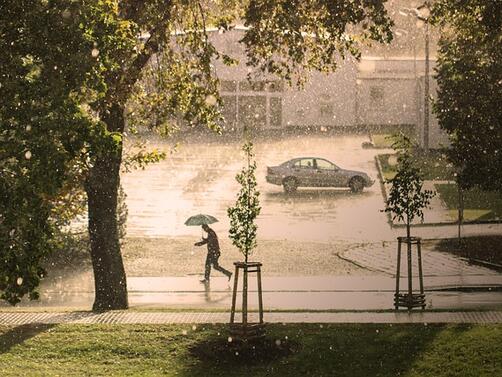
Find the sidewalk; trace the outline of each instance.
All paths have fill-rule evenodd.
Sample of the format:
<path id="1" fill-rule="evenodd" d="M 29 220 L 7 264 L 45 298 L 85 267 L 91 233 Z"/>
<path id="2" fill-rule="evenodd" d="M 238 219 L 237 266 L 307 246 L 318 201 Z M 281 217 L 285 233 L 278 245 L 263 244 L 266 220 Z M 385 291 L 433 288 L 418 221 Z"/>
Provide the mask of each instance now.
<path id="1" fill-rule="evenodd" d="M 432 246 L 423 245 L 422 249 L 423 271 L 424 277 L 433 277 L 450 279 L 455 276 L 458 277 L 459 284 L 478 285 L 484 285 L 486 280 L 492 277 L 502 277 L 502 274 L 494 270 L 481 266 L 470 264 L 468 260 L 453 254 L 445 252 L 435 251 Z M 358 246 L 342 252 L 339 255 L 346 260 L 350 261 L 361 267 L 374 271 L 382 272 L 391 276 L 395 276 L 397 261 L 397 241 L 395 242 L 386 242 L 370 243 Z M 405 272 L 406 262 L 406 245 L 402 245 L 402 260 L 403 272 Z M 412 247 L 413 256 L 413 270 L 418 271 L 416 252 L 416 245 Z"/>
<path id="2" fill-rule="evenodd" d="M 263 303 L 267 310 L 287 311 L 368 310 L 392 310 L 395 289 L 396 245 L 393 241 L 364 244 L 339 253 L 339 257 L 361 267 L 348 274 L 311 276 L 267 276 L 265 265 L 263 280 Z M 470 264 L 464 259 L 449 253 L 438 252 L 424 247 L 423 255 L 424 284 L 427 309 L 466 310 L 502 310 L 502 273 Z M 198 275 L 171 277 L 167 276 L 128 276 L 129 304 L 131 308 L 167 309 L 228 310 L 231 304 L 233 283 L 215 272 L 210 285 L 200 284 Z M 14 310 L 44 310 L 48 308 L 71 310 L 91 310 L 94 299 L 94 285 L 92 271 L 86 271 L 57 279 L 45 281 L 40 289 L 40 300 L 32 302 L 24 299 Z M 248 300 L 251 310 L 258 307 L 256 277 L 250 275 Z M 0 309 L 11 310 L 9 305 L 3 302 Z M 419 289 L 418 278 L 414 276 L 414 288 Z M 407 287 L 404 275 L 400 282 L 401 287 Z M 406 262 L 403 256 L 402 272 L 406 273 Z M 243 297 L 239 290 L 238 301 Z"/>
<path id="3" fill-rule="evenodd" d="M 154 312 L 113 311 L 102 313 L 83 312 L 55 313 L 0 313 L 0 325 L 18 326 L 28 324 L 141 324 L 224 324 L 229 322 L 229 313 L 225 312 L 214 313 L 202 312 L 186 312 L 180 313 Z M 265 313 L 264 320 L 269 323 L 380 323 L 384 324 L 421 323 L 425 325 L 435 323 L 475 323 L 479 324 L 494 323 L 502 323 L 502 311 L 488 311 L 484 312 L 389 312 L 384 313 L 356 312 L 333 313 L 325 312 L 313 312 L 307 313 L 295 312 L 291 313 L 279 312 Z M 257 322 L 257 313 L 250 313 L 249 318 L 250 322 Z"/>
<path id="4" fill-rule="evenodd" d="M 365 276 L 263 277 L 263 297 L 264 307 L 268 310 L 392 310 L 395 281 L 393 277 L 381 275 Z M 231 286 L 226 278 L 214 277 L 210 286 L 199 283 L 197 275 L 188 277 L 132 277 L 128 278 L 129 303 L 131 308 L 169 309 L 228 310 L 231 304 Z M 502 309 L 502 275 L 481 276 L 466 276 L 432 277 L 425 279 L 426 300 L 428 309 L 474 310 Z M 62 308 L 74 310 L 90 310 L 94 299 L 91 280 L 88 285 L 69 287 L 56 287 L 42 291 L 40 300 L 36 302 L 22 301 L 15 310 L 44 310 L 50 308 Z M 258 308 L 255 279 L 251 276 L 249 290 L 249 308 L 254 309 Z M 1 303 L 0 308 L 11 310 L 7 303 Z M 241 299 L 240 291 L 237 298 Z M 480 278 L 484 279 L 481 285 Z"/>

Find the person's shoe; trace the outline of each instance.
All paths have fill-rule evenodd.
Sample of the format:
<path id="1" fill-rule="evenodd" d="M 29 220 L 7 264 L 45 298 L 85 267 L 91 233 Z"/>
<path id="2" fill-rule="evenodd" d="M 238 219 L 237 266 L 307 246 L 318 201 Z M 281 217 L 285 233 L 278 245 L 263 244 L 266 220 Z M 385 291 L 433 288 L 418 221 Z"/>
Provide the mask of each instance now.
<path id="1" fill-rule="evenodd" d="M 200 283 L 206 284 L 209 283 L 209 279 L 204 279 L 200 280 Z"/>

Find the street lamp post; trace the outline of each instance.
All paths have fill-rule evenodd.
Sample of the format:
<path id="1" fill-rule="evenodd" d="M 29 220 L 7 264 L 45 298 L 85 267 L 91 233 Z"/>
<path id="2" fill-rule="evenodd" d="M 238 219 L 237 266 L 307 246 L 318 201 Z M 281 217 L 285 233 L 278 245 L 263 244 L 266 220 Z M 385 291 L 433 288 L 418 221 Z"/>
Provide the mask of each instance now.
<path id="1" fill-rule="evenodd" d="M 421 6 L 417 8 L 420 15 L 417 15 L 417 18 L 425 23 L 425 66 L 424 89 L 424 130 L 423 147 L 426 153 L 429 151 L 429 90 L 430 92 L 429 83 L 429 20 L 430 12 L 429 7 L 427 2 Z"/>
<path id="2" fill-rule="evenodd" d="M 424 84 L 424 112 L 423 135 L 423 149 L 427 154 L 429 150 L 429 108 L 430 87 L 429 78 L 430 61 L 429 56 L 429 23 L 430 9 L 428 1 L 416 8 L 403 8 L 398 12 L 402 15 L 407 16 L 410 14 L 417 18 L 417 26 L 420 27 L 424 24 L 425 40 L 425 61 Z"/>

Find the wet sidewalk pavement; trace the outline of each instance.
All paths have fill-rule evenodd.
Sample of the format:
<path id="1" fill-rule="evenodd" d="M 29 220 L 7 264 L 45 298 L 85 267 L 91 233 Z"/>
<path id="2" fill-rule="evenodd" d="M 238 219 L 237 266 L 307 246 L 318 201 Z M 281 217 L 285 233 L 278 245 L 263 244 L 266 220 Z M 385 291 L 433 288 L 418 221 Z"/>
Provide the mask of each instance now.
<path id="1" fill-rule="evenodd" d="M 364 268 L 356 274 L 309 276 L 263 276 L 263 295 L 264 307 L 268 310 L 383 310 L 393 309 L 393 298 L 395 290 L 396 246 L 393 242 L 380 242 L 361 245 L 341 252 L 339 257 Z M 449 253 L 439 252 L 423 247 L 424 283 L 427 309 L 502 309 L 502 273 L 483 267 L 469 264 L 467 260 Z M 213 309 L 228 310 L 231 304 L 233 282 L 214 272 L 210 285 L 200 284 L 198 275 L 172 277 L 160 276 L 154 277 L 128 276 L 129 303 L 131 308 L 193 309 L 204 310 Z M 91 270 L 81 274 L 43 283 L 40 300 L 35 302 L 23 301 L 17 307 L 38 309 L 51 308 L 66 308 L 74 310 L 90 310 L 94 299 L 94 285 Z M 256 276 L 250 275 L 249 308 L 258 308 Z M 414 276 L 414 288 L 419 289 L 418 278 Z M 403 277 L 400 282 L 401 288 L 408 285 Z M 9 308 L 8 304 L 0 302 L 0 308 Z M 404 261 L 401 270 L 406 271 Z"/>
<path id="2" fill-rule="evenodd" d="M 392 310 L 395 280 L 392 276 L 367 276 L 263 277 L 263 297 L 264 307 L 269 310 Z M 131 308 L 169 309 L 228 310 L 231 304 L 231 285 L 226 278 L 214 277 L 210 285 L 200 284 L 196 275 L 187 277 L 132 277 L 128 278 L 129 302 Z M 502 309 L 502 274 L 482 276 L 473 275 L 440 277 L 429 277 L 425 279 L 427 309 L 484 309 Z M 74 310 L 90 310 L 95 295 L 90 286 L 81 286 L 70 289 L 56 290 L 47 289 L 41 293 L 41 299 L 36 302 L 22 301 L 16 310 L 39 310 L 63 308 Z M 249 307 L 254 310 L 258 306 L 256 284 L 254 276 L 250 276 Z M 2 303 L 0 308 L 8 309 L 9 305 Z M 242 295 L 239 290 L 238 300 Z"/>
<path id="3" fill-rule="evenodd" d="M 483 285 L 485 277 L 502 276 L 500 272 L 478 265 L 470 264 L 468 260 L 450 253 L 436 251 L 427 246 L 422 246 L 423 273 L 424 277 L 448 277 L 457 276 L 461 282 L 465 279 L 469 280 L 471 284 L 479 284 Z M 388 275 L 395 276 L 397 261 L 397 242 L 381 242 L 365 244 L 354 247 L 339 254 L 340 257 L 369 270 L 382 272 Z M 412 263 L 413 271 L 418 271 L 417 260 L 416 246 L 412 247 Z M 402 245 L 402 263 L 405 263 L 406 245 Z"/>

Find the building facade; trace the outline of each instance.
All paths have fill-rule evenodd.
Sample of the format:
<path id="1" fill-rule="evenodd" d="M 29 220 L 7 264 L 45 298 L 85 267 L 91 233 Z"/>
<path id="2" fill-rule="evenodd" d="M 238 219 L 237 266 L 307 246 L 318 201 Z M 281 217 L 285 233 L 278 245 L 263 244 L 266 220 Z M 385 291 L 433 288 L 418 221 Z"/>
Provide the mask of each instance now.
<path id="1" fill-rule="evenodd" d="M 226 33 L 212 32 L 210 37 L 217 50 L 236 58 L 240 63 L 230 68 L 219 61 L 215 62 L 215 70 L 221 82 L 221 94 L 224 104 L 223 113 L 226 121 L 223 127 L 227 130 L 238 130 L 244 127 L 259 130 L 309 127 L 325 129 L 340 127 L 351 129 L 361 129 L 382 126 L 414 126 L 418 140 L 423 141 L 424 133 L 424 84 L 425 62 L 423 58 L 409 57 L 364 57 L 358 62 L 352 58 L 341 61 L 336 72 L 328 74 L 315 72 L 310 74 L 307 83 L 300 89 L 284 82 L 275 77 L 256 76 L 244 63 L 246 59 L 244 48 L 239 42 L 242 37 L 242 29 Z M 439 128 L 437 120 L 430 110 L 429 123 L 430 147 L 437 148 L 447 143 L 447 137 Z M 430 81 L 430 97 L 434 98 L 437 85 L 431 76 Z M 435 62 L 431 61 L 431 73 Z M 251 73 L 252 79 L 247 79 Z"/>

